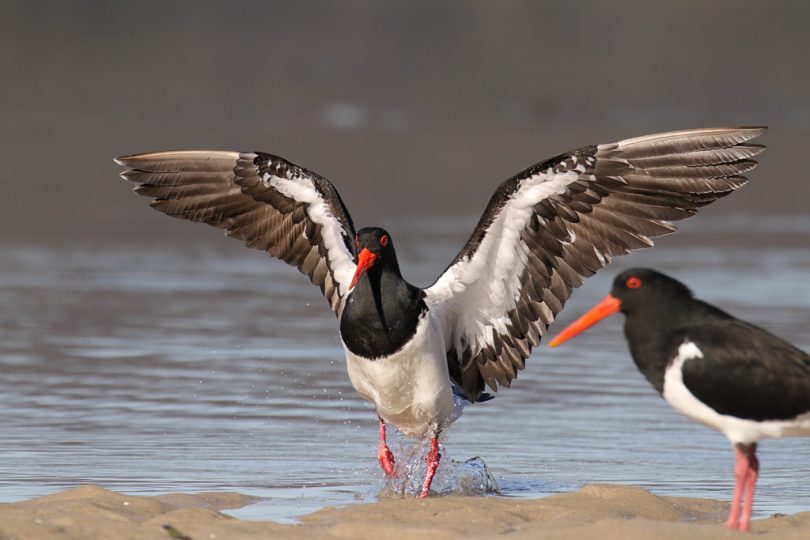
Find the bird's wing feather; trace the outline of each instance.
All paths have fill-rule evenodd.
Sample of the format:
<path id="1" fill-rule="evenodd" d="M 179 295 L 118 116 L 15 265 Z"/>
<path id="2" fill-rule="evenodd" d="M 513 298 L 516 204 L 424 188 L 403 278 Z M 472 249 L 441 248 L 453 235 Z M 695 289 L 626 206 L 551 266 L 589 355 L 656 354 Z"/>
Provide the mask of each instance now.
<path id="1" fill-rule="evenodd" d="M 752 160 L 764 147 L 745 143 L 763 133 L 765 128 L 712 128 L 664 133 L 578 149 L 530 167 L 498 187 L 470 239 L 438 280 L 426 290 L 430 308 L 438 313 L 444 327 L 450 376 L 475 400 L 486 384 L 495 390 L 499 384 L 508 386 L 576 286 L 610 261 L 611 257 L 652 245 L 651 238 L 676 230 L 670 221 L 681 219 L 747 183 L 743 175 L 757 164 Z"/>
<path id="2" fill-rule="evenodd" d="M 227 235 L 242 240 L 249 247 L 265 251 L 296 267 L 320 288 L 335 313 L 339 314 L 356 266 L 353 260 L 352 242 L 355 232 L 351 218 L 333 185 L 325 178 L 276 156 L 257 152 L 242 153 L 222 151 L 170 151 L 116 157 L 116 162 L 130 169 L 121 174 L 126 179 L 137 183 L 136 192 L 152 199 L 150 206 L 170 216 L 208 224 L 225 230 Z"/>
<path id="3" fill-rule="evenodd" d="M 752 420 L 787 420 L 810 412 L 810 356 L 792 345 L 760 328 L 743 321 L 733 319 L 706 323 L 690 328 L 684 336 L 699 348 L 703 356 L 683 363 L 682 370 L 683 383 L 695 397 L 719 413 Z"/>

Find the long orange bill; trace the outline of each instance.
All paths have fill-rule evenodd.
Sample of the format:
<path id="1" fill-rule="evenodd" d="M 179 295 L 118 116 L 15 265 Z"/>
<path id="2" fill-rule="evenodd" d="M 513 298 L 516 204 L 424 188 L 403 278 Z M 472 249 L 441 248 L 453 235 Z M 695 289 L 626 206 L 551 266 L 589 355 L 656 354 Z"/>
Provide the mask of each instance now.
<path id="1" fill-rule="evenodd" d="M 363 248 L 358 255 L 358 260 L 357 267 L 349 288 L 353 290 L 360 278 L 373 264 L 376 259 L 376 255 L 369 251 L 368 248 Z"/>
<path id="2" fill-rule="evenodd" d="M 549 347 L 555 347 L 586 330 L 608 316 L 616 313 L 620 310 L 621 302 L 619 299 L 609 294 L 600 302 L 574 322 L 567 327 L 549 343 Z"/>

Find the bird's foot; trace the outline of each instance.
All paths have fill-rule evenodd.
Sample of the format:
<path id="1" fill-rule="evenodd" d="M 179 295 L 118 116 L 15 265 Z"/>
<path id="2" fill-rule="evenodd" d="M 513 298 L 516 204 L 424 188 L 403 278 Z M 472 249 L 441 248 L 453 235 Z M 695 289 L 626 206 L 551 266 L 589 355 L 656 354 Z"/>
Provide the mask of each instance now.
<path id="1" fill-rule="evenodd" d="M 430 488 L 441 458 L 439 450 L 438 440 L 434 437 L 431 441 L 431 448 L 426 457 L 427 467 L 427 471 L 420 498 L 424 498 L 428 496 Z"/>
<path id="2" fill-rule="evenodd" d="M 748 532 L 750 529 L 750 517 L 743 516 L 741 519 L 732 519 L 730 516 L 725 525 L 726 528 L 732 530 L 738 530 L 742 532 Z"/>
<path id="3" fill-rule="evenodd" d="M 750 529 L 751 519 L 751 515 L 743 511 L 739 516 L 739 518 L 737 514 L 730 514 L 725 524 L 725 527 L 731 530 L 738 530 L 742 532 L 748 532 Z"/>
<path id="4" fill-rule="evenodd" d="M 378 459 L 381 467 L 387 476 L 394 474 L 395 461 L 394 456 L 390 449 L 385 442 L 381 442 L 378 449 Z"/>

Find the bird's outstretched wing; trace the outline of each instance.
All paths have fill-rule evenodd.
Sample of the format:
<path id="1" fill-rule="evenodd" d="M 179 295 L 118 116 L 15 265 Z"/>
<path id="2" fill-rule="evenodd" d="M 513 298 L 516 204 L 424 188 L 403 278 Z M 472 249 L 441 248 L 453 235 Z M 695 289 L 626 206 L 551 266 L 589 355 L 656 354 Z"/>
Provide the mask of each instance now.
<path id="1" fill-rule="evenodd" d="M 711 128 L 662 133 L 584 148 L 535 164 L 499 186 L 467 243 L 442 275 L 426 292 L 431 310 L 435 310 L 444 326 L 450 375 L 474 401 L 487 383 L 495 391 L 499 384 L 508 386 L 576 286 L 610 261 L 612 257 L 654 244 L 649 238 L 675 231 L 670 221 L 689 217 L 700 207 L 721 198 L 747 182 L 743 174 L 757 165 L 752 159 L 765 147 L 744 143 L 762 134 L 766 128 Z"/>
<path id="2" fill-rule="evenodd" d="M 170 216 L 208 224 L 225 230 L 227 235 L 244 241 L 248 247 L 266 251 L 296 267 L 320 288 L 335 313 L 340 314 L 355 268 L 352 244 L 355 233 L 351 218 L 334 186 L 325 178 L 276 156 L 257 152 L 242 153 L 223 151 L 169 151 L 117 157 L 115 162 L 130 169 L 120 174 L 126 179 L 137 183 L 136 192 L 152 199 L 150 206 Z"/>

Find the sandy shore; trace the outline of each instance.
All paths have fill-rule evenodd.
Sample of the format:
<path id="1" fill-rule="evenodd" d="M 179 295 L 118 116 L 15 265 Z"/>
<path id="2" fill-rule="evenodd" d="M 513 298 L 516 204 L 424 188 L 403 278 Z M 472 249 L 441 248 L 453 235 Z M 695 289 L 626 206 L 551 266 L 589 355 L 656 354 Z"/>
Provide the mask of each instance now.
<path id="1" fill-rule="evenodd" d="M 0 505 L 0 539 L 128 539 L 231 540 L 269 538 L 292 539 L 417 539 L 422 540 L 462 538 L 467 539 L 504 537 L 510 539 L 628 539 L 693 540 L 740 537 L 740 533 L 725 530 L 722 525 L 728 507 L 726 503 L 702 499 L 656 496 L 641 488 L 607 485 L 590 485 L 577 492 L 530 500 L 495 497 L 439 497 L 426 500 L 392 499 L 340 508 L 326 508 L 303 517 L 300 525 L 284 525 L 268 521 L 241 521 L 225 515 L 219 510 L 242 507 L 256 499 L 235 493 L 174 494 L 151 497 L 123 495 L 94 486 L 85 486 L 26 501 Z M 753 528 L 757 538 L 810 539 L 810 511 L 790 516 L 781 516 L 755 521 Z"/>

